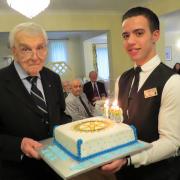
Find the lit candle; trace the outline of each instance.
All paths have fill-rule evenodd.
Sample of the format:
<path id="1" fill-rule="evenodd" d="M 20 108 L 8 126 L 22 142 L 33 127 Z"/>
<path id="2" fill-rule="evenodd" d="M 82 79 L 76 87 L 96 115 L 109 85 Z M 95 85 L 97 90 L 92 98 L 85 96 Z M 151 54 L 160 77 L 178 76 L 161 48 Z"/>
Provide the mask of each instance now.
<path id="1" fill-rule="evenodd" d="M 110 119 L 115 120 L 117 122 L 122 122 L 123 121 L 122 110 L 118 105 L 117 100 L 115 100 L 112 104 L 112 105 L 110 109 Z"/>
<path id="2" fill-rule="evenodd" d="M 104 107 L 104 117 L 109 118 L 109 100 L 108 98 L 105 102 Z"/>

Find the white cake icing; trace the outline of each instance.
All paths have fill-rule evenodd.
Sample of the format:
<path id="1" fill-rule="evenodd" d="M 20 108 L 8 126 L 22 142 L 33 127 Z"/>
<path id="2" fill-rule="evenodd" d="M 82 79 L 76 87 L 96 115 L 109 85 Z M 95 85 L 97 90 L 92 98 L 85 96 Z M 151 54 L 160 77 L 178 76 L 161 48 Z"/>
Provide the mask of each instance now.
<path id="1" fill-rule="evenodd" d="M 96 155 L 110 151 L 116 148 L 119 148 L 128 144 L 136 142 L 136 138 L 135 129 L 123 123 L 117 123 L 108 119 L 107 119 L 100 117 L 92 117 L 94 118 L 90 118 L 72 122 L 67 124 L 56 127 L 54 131 L 54 136 L 55 142 L 58 146 L 62 148 L 70 155 L 77 160 L 83 160 Z"/>

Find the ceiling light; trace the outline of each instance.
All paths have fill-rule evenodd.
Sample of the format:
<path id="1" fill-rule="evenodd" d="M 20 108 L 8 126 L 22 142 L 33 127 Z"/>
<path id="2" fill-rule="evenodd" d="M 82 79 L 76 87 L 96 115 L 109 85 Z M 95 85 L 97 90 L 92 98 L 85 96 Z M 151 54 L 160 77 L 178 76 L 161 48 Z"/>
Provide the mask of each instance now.
<path id="1" fill-rule="evenodd" d="M 25 16 L 29 18 L 32 18 L 40 13 L 46 9 L 50 3 L 50 0 L 7 0 L 8 5 L 12 8 Z"/>

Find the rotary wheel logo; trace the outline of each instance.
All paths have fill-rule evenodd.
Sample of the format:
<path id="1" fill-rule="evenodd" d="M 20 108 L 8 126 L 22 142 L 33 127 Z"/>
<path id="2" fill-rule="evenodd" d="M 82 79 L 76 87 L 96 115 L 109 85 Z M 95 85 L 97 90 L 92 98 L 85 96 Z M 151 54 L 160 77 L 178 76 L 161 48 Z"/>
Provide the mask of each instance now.
<path id="1" fill-rule="evenodd" d="M 111 126 L 112 124 L 112 122 L 110 121 L 105 121 L 96 120 L 92 121 L 89 121 L 83 122 L 74 126 L 75 130 L 83 132 L 93 132 L 102 130 L 107 128 Z"/>

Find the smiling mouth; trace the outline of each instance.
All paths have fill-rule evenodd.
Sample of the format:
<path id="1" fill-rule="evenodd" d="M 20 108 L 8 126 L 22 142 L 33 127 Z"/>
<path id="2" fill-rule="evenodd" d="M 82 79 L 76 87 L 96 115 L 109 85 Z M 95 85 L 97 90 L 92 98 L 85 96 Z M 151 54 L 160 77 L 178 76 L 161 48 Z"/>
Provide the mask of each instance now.
<path id="1" fill-rule="evenodd" d="M 127 52 L 136 52 L 140 50 L 140 48 L 132 48 L 127 50 L 129 51 Z"/>

